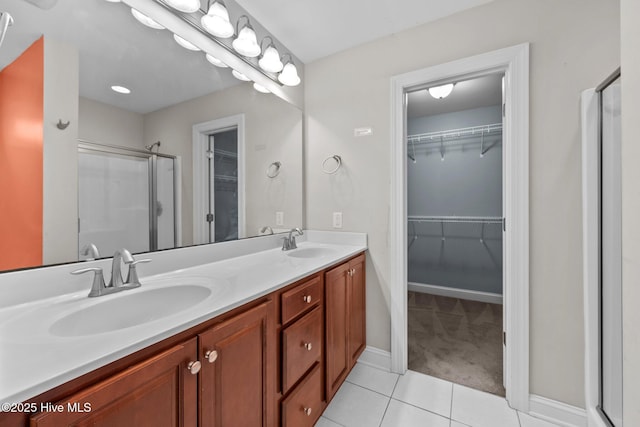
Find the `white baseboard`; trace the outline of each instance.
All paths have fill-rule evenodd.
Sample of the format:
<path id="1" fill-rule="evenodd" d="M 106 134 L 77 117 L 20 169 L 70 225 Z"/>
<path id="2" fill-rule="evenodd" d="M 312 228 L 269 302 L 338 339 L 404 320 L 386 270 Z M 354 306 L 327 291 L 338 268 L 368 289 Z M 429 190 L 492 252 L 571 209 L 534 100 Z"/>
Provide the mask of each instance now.
<path id="1" fill-rule="evenodd" d="M 529 415 L 563 426 L 572 427 L 587 427 L 587 416 L 585 410 L 571 405 L 536 395 L 530 395 L 529 411 Z"/>
<path id="2" fill-rule="evenodd" d="M 503 296 L 500 294 L 462 289 L 452 288 L 413 282 L 408 282 L 408 289 L 410 291 L 417 292 L 462 299 L 497 304 L 503 304 Z"/>
<path id="3" fill-rule="evenodd" d="M 357 363 L 360 363 L 389 372 L 391 367 L 391 353 L 371 346 L 367 346 L 359 358 Z"/>

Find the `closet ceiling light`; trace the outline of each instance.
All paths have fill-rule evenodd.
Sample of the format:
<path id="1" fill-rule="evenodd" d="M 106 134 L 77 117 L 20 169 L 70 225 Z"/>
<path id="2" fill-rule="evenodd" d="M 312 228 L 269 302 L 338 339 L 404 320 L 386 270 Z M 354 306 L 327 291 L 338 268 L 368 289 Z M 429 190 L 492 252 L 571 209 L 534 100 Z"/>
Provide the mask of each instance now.
<path id="1" fill-rule="evenodd" d="M 232 75 L 239 80 L 244 81 L 252 81 L 248 77 L 241 73 L 236 70 L 232 70 Z"/>
<path id="2" fill-rule="evenodd" d="M 210 54 L 206 54 L 206 59 L 212 64 L 218 67 L 223 68 L 229 68 L 227 67 L 229 66 L 219 59 L 215 57 Z"/>
<path id="3" fill-rule="evenodd" d="M 259 56 L 261 52 L 260 46 L 258 44 L 256 34 L 250 24 L 249 19 L 246 15 L 242 15 L 238 20 L 237 26 L 238 28 L 242 18 L 246 18 L 246 23 L 238 31 L 237 37 L 233 40 L 232 45 L 235 50 L 242 55 L 251 58 Z"/>
<path id="4" fill-rule="evenodd" d="M 275 46 L 271 37 L 268 36 L 263 39 L 263 44 L 266 39 L 269 39 L 269 43 L 267 46 L 258 62 L 259 66 L 265 71 L 275 73 L 279 72 L 283 69 L 284 65 L 280 59 L 280 55 L 278 51 Z"/>
<path id="5" fill-rule="evenodd" d="M 200 6 L 200 0 L 164 0 L 168 5 L 177 10 L 181 12 L 188 13 L 193 13 L 199 10 Z"/>
<path id="6" fill-rule="evenodd" d="M 207 14 L 201 18 L 201 24 L 208 32 L 217 37 L 224 38 L 230 38 L 234 33 L 234 28 L 230 21 L 228 12 L 224 3 L 220 0 L 214 0 L 212 4 L 210 0 L 210 3 Z"/>
<path id="7" fill-rule="evenodd" d="M 178 44 L 186 49 L 193 51 L 200 51 L 200 49 L 196 46 L 190 42 L 183 38 L 175 34 L 173 36 L 175 40 Z"/>
<path id="8" fill-rule="evenodd" d="M 133 8 L 132 7 L 131 12 L 135 19 L 137 20 L 144 25 L 151 28 L 155 29 L 159 29 L 161 30 L 166 28 L 159 24 L 155 21 L 142 13 Z"/>
<path id="9" fill-rule="evenodd" d="M 434 98 L 438 99 L 442 99 L 445 98 L 450 95 L 454 87 L 454 83 L 450 83 L 443 85 L 429 88 L 428 91 L 430 95 Z"/>
<path id="10" fill-rule="evenodd" d="M 254 83 L 253 85 L 254 89 L 258 91 L 259 92 L 267 94 L 267 93 L 271 93 L 268 89 L 263 86 L 258 84 L 259 83 Z"/>
<path id="11" fill-rule="evenodd" d="M 285 56 L 289 56 L 289 58 L 285 65 L 281 73 L 279 74 L 278 79 L 281 83 L 287 86 L 297 86 L 301 80 L 297 73 L 297 69 L 291 58 L 292 57 L 288 54 Z"/>

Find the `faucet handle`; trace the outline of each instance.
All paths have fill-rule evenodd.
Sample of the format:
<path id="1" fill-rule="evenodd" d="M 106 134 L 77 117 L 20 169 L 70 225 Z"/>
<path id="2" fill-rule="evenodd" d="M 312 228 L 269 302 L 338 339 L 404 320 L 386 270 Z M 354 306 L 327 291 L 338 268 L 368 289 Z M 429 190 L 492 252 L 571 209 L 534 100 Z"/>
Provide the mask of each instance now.
<path id="1" fill-rule="evenodd" d="M 102 268 L 96 267 L 92 267 L 90 268 L 86 268 L 73 271 L 69 274 L 78 275 L 83 274 L 89 272 L 95 272 L 90 293 L 87 295 L 90 297 L 96 297 L 102 295 L 103 291 L 106 287 Z"/>
<path id="2" fill-rule="evenodd" d="M 128 262 L 129 268 L 125 284 L 128 287 L 137 287 L 141 286 L 137 272 L 136 265 L 140 263 L 148 263 L 152 261 L 151 259 L 141 259 L 139 260 L 135 260 L 129 263 Z"/>

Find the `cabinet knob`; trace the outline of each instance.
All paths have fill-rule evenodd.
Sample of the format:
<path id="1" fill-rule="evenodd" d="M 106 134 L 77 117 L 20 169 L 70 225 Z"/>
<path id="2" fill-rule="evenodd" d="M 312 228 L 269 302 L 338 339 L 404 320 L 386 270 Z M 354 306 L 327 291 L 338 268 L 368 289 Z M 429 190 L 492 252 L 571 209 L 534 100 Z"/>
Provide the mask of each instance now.
<path id="1" fill-rule="evenodd" d="M 312 412 L 312 408 L 308 407 L 304 407 L 303 412 L 306 414 L 304 415 L 310 416 Z"/>
<path id="2" fill-rule="evenodd" d="M 312 297 L 310 295 L 307 295 L 303 296 L 303 301 L 308 304 L 310 304 L 312 300 Z"/>
<path id="3" fill-rule="evenodd" d="M 187 368 L 190 372 L 190 373 L 194 375 L 198 373 L 199 372 L 201 368 L 201 364 L 200 361 L 193 361 L 188 364 Z"/>
<path id="4" fill-rule="evenodd" d="M 214 363 L 217 359 L 218 358 L 218 354 L 216 350 L 210 350 L 205 352 L 205 357 L 209 363 Z"/>
<path id="5" fill-rule="evenodd" d="M 312 349 L 312 343 L 304 343 L 304 347 L 305 347 L 307 351 L 311 351 Z"/>

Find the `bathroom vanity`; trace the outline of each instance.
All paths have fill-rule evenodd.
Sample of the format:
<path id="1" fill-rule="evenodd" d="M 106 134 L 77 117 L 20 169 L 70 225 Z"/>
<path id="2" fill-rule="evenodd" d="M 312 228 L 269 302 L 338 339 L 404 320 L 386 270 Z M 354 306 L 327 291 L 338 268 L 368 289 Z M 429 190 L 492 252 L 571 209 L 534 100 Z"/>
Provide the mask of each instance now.
<path id="1" fill-rule="evenodd" d="M 5 411 L 0 414 L 0 426 L 122 425 L 187 426 L 313 426 L 365 348 L 365 244 L 343 244 L 302 242 L 299 248 L 285 252 L 276 248 L 142 278 L 143 287 L 116 295 L 86 299 L 86 291 L 34 302 L 0 310 L 0 335 L 3 351 L 1 398 Z M 168 297 L 173 305 L 186 309 L 157 318 L 165 307 L 155 301 Z M 13 336 L 7 331 L 19 325 L 34 332 L 29 336 Z M 146 310 L 145 305 L 152 305 L 156 316 L 151 321 L 137 315 Z M 108 317 L 93 323 L 106 305 Z M 28 324 L 40 318 L 41 328 Z M 7 367 L 5 361 L 14 361 L 17 366 Z"/>

